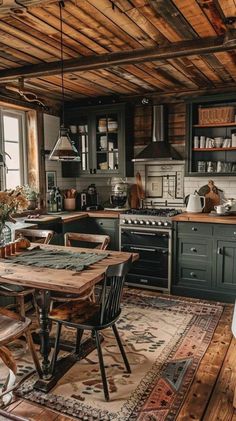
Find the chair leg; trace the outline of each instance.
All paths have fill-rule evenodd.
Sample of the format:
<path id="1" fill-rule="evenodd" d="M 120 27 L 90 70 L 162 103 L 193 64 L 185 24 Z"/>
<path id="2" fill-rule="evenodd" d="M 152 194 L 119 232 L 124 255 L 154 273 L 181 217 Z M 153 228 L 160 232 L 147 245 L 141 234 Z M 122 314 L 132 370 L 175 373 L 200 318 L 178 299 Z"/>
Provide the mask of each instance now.
<path id="1" fill-rule="evenodd" d="M 94 334 L 96 341 L 96 345 L 98 353 L 99 362 L 101 374 L 103 385 L 105 400 L 108 401 L 109 401 L 109 394 L 107 382 L 106 377 L 104 364 L 101 347 L 99 337 L 99 332 L 94 330 Z"/>
<path id="2" fill-rule="evenodd" d="M 42 378 L 42 372 L 40 364 L 37 353 L 36 352 L 32 337 L 31 333 L 30 331 L 26 331 L 25 334 L 26 339 L 35 365 L 37 372 L 40 378 L 41 376 Z"/>
<path id="3" fill-rule="evenodd" d="M 19 296 L 15 299 L 17 300 L 17 305 L 19 309 L 19 312 L 22 317 L 25 317 L 25 305 L 24 296 Z"/>
<path id="4" fill-rule="evenodd" d="M 81 341 L 83 334 L 84 331 L 81 329 L 77 329 L 76 339 L 75 352 L 77 354 L 79 354 L 79 352 Z"/>
<path id="5" fill-rule="evenodd" d="M 54 373 L 56 363 L 58 354 L 59 352 L 60 337 L 62 325 L 61 323 L 57 323 L 57 327 L 55 341 L 54 350 L 51 362 L 51 372 Z"/>
<path id="6" fill-rule="evenodd" d="M 128 373 L 131 373 L 131 371 L 129 363 L 120 338 L 117 328 L 115 324 L 113 324 L 112 327 L 113 331 L 115 336 L 121 353 L 123 358 L 126 369 Z"/>

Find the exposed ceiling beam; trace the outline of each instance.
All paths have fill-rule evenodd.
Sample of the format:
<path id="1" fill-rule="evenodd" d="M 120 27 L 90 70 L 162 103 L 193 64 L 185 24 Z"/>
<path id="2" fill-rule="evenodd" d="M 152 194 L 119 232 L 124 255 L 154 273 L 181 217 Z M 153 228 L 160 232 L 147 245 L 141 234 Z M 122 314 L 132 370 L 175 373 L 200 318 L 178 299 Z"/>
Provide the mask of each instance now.
<path id="1" fill-rule="evenodd" d="M 211 37 L 177 42 L 167 46 L 132 50 L 128 51 L 109 53 L 98 55 L 94 55 L 87 57 L 81 57 L 73 59 L 64 60 L 64 72 L 86 71 L 124 65 L 129 64 L 133 64 L 143 62 L 155 61 L 194 55 L 201 55 L 223 51 L 232 50 L 236 48 L 236 37 L 235 33 L 230 33 L 225 36 Z M 0 70 L 0 81 L 7 81 L 21 77 L 28 78 L 59 74 L 61 70 L 61 61 L 30 65 L 16 68 Z"/>

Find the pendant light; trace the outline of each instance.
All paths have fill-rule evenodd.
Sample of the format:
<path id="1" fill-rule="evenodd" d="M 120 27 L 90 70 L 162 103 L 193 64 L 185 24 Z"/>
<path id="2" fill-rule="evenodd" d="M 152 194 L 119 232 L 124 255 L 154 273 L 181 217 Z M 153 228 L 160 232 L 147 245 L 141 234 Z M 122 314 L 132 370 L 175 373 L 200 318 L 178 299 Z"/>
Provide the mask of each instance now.
<path id="1" fill-rule="evenodd" d="M 79 162 L 81 160 L 77 149 L 74 143 L 70 138 L 69 133 L 69 129 L 65 128 L 64 121 L 64 117 L 65 113 L 64 108 L 64 104 L 65 100 L 64 95 L 64 71 L 63 48 L 63 30 L 62 9 L 64 6 L 64 2 L 60 0 L 59 4 L 60 16 L 60 32 L 61 38 L 60 36 L 61 46 L 61 81 L 62 103 L 62 121 L 59 132 L 58 138 L 49 156 L 49 160 L 64 161 L 75 161 Z"/>

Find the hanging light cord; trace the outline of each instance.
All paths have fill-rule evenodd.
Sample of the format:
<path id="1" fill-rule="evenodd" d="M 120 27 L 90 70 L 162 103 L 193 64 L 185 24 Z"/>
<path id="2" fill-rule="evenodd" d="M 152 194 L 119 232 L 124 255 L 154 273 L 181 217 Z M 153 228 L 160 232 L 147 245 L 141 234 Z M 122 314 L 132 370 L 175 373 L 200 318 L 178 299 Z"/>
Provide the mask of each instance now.
<path id="1" fill-rule="evenodd" d="M 62 127 L 64 127 L 64 117 L 65 113 L 64 108 L 64 97 L 65 99 L 64 90 L 64 66 L 63 47 L 63 27 L 62 12 L 62 8 L 64 8 L 64 1 L 60 1 L 59 3 L 60 11 L 60 35 L 61 53 L 61 83 L 62 101 Z"/>

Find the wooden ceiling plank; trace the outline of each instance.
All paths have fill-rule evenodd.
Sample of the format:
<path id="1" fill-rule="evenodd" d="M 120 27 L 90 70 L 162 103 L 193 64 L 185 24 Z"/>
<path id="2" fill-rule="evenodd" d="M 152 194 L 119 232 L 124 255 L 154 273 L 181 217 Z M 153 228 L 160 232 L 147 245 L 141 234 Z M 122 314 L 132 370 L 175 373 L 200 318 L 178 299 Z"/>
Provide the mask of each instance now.
<path id="1" fill-rule="evenodd" d="M 210 35 L 214 35 L 215 33 L 214 29 L 210 25 L 204 14 L 202 13 L 200 8 L 198 7 L 196 11 L 195 8 L 191 8 L 191 10 L 187 9 L 188 13 L 186 16 L 184 13 L 184 19 L 189 23 L 189 16 L 195 16 L 195 12 L 199 18 L 199 14 L 202 22 L 203 21 L 209 25 L 208 32 Z M 155 18 L 154 14 L 153 9 L 143 4 L 146 2 L 139 2 L 138 0 L 134 0 L 134 4 L 141 6 L 140 10 L 150 18 L 154 19 Z M 202 62 L 201 64 L 201 68 L 205 68 L 206 74 L 213 76 L 215 81 L 217 78 L 217 76 L 213 75 L 212 69 L 207 60 L 204 59 L 204 57 L 201 57 Z M 191 4 L 191 0 L 177 0 L 177 3 L 175 3 L 175 6 L 179 6 L 181 1 L 181 12 L 185 11 L 184 6 Z M 173 42 L 177 39 L 175 34 L 171 36 L 168 33 L 168 40 Z M 182 39 L 185 34 L 190 35 L 190 33 L 187 33 L 187 29 L 185 29 L 185 32 L 178 35 L 178 39 Z M 198 65 L 197 67 L 191 57 L 187 60 L 195 65 L 196 68 L 195 73 L 198 72 Z M 177 8 L 172 9 L 172 13 L 179 15 Z M 164 28 L 166 28 L 166 19 L 165 21 L 162 15 L 161 19 L 165 22 Z M 192 0 L 195 2 L 192 5 L 196 4 L 195 0 Z M 167 27 L 171 27 L 170 23 Z M 199 59 L 198 64 L 199 66 L 200 61 Z M 158 8 L 158 13 L 160 10 Z M 186 28 L 188 26 L 185 24 Z M 160 31 L 161 29 L 159 24 Z M 219 80 L 221 80 L 219 77 L 218 75 Z M 211 77 L 208 78 L 211 80 Z M 193 29 L 195 29 L 194 27 L 193 25 Z M 209 69 L 208 71 L 207 66 Z M 162 5 L 163 7 L 163 2 Z M 165 14 L 166 16 L 166 11 Z"/>
<path id="2" fill-rule="evenodd" d="M 136 48 L 140 47 L 140 43 L 135 39 L 131 36 L 122 30 L 117 24 L 117 22 L 113 22 L 94 6 L 87 1 L 83 0 L 76 0 L 77 8 L 82 11 L 93 20 L 94 20 L 98 23 L 99 27 L 104 27 L 112 33 L 115 38 L 122 40 L 123 44 L 122 49 L 127 48 Z"/>
<path id="3" fill-rule="evenodd" d="M 108 18 L 117 25 L 119 22 L 119 27 L 125 32 L 131 36 L 141 44 L 142 46 L 147 47 L 155 46 L 156 42 L 150 39 L 150 37 L 146 34 L 123 13 L 117 8 L 112 9 L 112 3 L 108 0 L 99 0 L 99 2 L 96 0 L 85 0 L 88 2 L 101 12 Z"/>
<path id="4" fill-rule="evenodd" d="M 160 68 L 161 72 L 164 68 L 164 71 L 171 75 L 172 77 L 177 79 L 182 85 L 189 88 L 189 89 L 193 89 L 198 87 L 198 84 L 193 81 L 189 76 L 189 75 L 186 70 L 187 69 L 183 69 L 183 66 L 178 64 L 179 62 L 175 60 L 167 60 Z M 159 70 L 159 66 L 158 62 L 156 62 L 157 70 Z"/>
<path id="5" fill-rule="evenodd" d="M 133 86 L 136 86 L 140 88 L 144 91 L 154 91 L 155 89 L 155 87 L 151 84 L 149 84 L 147 80 L 144 78 L 142 78 L 142 79 L 138 77 L 132 72 L 132 73 L 126 70 L 128 69 L 123 68 L 116 66 L 118 67 L 112 68 L 109 70 L 115 75 L 120 77 L 122 81 L 123 79 L 126 81 L 130 83 L 132 83 Z"/>
<path id="6" fill-rule="evenodd" d="M 61 47 L 60 42 L 60 36 L 57 31 L 53 39 L 49 34 L 43 30 L 44 25 L 42 24 L 41 30 L 38 30 L 35 26 L 35 19 L 30 18 L 26 12 L 24 16 L 20 15 L 15 17 L 14 22 L 11 18 L 6 20 L 7 23 L 11 25 L 18 30 L 23 31 L 32 35 L 37 39 L 44 42 L 46 45 L 51 46 L 48 48 L 52 49 L 52 48 L 56 50 L 56 56 L 60 57 L 57 52 L 59 52 Z M 70 48 L 63 44 L 63 52 L 65 56 L 71 57 L 78 56 L 78 52 Z M 38 21 L 40 22 L 37 18 L 36 20 Z M 50 25 L 47 25 L 47 29 L 48 27 Z"/>
<path id="7" fill-rule="evenodd" d="M 236 15 L 236 1 L 234 0 L 218 0 L 218 2 L 226 18 L 232 17 Z M 235 24 L 234 22 L 233 27 L 236 28 L 236 23 Z"/>
<path id="8" fill-rule="evenodd" d="M 5 54 L 8 54 L 9 56 L 13 61 L 18 60 L 18 67 L 21 62 L 25 62 L 26 67 L 27 66 L 33 64 L 33 63 L 36 64 L 40 63 L 40 60 L 32 56 L 24 51 L 20 51 L 17 49 L 2 43 L 1 44 L 1 39 L 0 42 L 0 50 L 3 50 Z"/>
<path id="9" fill-rule="evenodd" d="M 175 4 L 179 11 L 183 14 L 185 18 L 191 25 L 194 29 L 197 34 L 201 37 L 214 36 L 212 35 L 218 34 L 218 35 L 222 34 L 222 30 L 219 31 L 219 23 L 221 20 L 220 28 L 226 29 L 224 24 L 220 15 L 217 15 L 217 25 L 214 24 L 214 18 L 212 22 L 210 13 L 205 13 L 204 3 L 201 2 L 197 3 L 196 0 L 172 0 Z M 222 69 L 222 65 L 217 65 L 212 68 L 211 63 L 212 61 L 209 56 L 204 58 L 205 64 L 207 64 L 209 68 L 206 74 L 209 74 L 209 78 L 215 81 L 214 74 L 218 76 L 219 80 L 226 80 L 228 79 L 225 69 L 223 73 L 217 71 L 218 67 Z M 199 65 L 203 68 L 204 66 L 204 62 Z M 216 14 L 216 8 L 214 8 L 214 17 Z M 217 59 L 215 56 L 214 64 L 216 64 Z"/>
<path id="10" fill-rule="evenodd" d="M 96 72 L 92 71 L 84 72 L 82 73 L 82 77 L 101 86 L 102 87 L 107 86 L 105 87 L 111 90 L 109 91 L 113 94 L 123 91 L 121 92 L 125 93 L 129 92 L 134 94 L 137 90 L 130 86 L 128 86 L 122 80 L 122 84 L 117 83 L 117 77 L 116 77 L 110 73 L 106 73 L 106 77 L 104 74 L 104 70 L 100 70 Z"/>
<path id="11" fill-rule="evenodd" d="M 21 30 L 8 24 L 1 21 L 0 22 L 0 37 L 1 35 L 1 31 L 7 35 L 5 36 L 10 36 L 15 37 L 19 40 L 25 42 L 31 46 L 36 48 L 40 51 L 42 51 L 49 54 L 49 57 L 53 57 L 60 58 L 60 45 L 54 45 L 54 47 L 52 50 L 52 46 L 45 43 L 42 37 L 38 38 L 35 38 L 32 34 L 32 32 L 25 32 L 23 31 L 21 26 Z"/>
<path id="12" fill-rule="evenodd" d="M 154 66 L 151 68 L 145 65 L 127 65 L 121 68 L 128 70 L 129 71 L 138 77 L 146 81 L 152 85 L 153 86 L 161 90 L 165 90 L 168 86 L 174 88 L 176 80 L 174 83 L 169 77 L 162 76 L 164 77 L 158 75 L 160 74 L 154 69 Z"/>
<path id="13" fill-rule="evenodd" d="M 86 36 L 91 37 L 108 51 L 119 51 L 125 48 L 130 49 L 128 48 L 132 48 L 120 38 L 114 35 L 114 33 L 97 21 L 96 16 L 91 16 L 83 11 L 80 7 L 76 7 L 73 2 L 69 1 L 66 6 L 68 11 L 78 20 L 78 29 Z"/>
<path id="14" fill-rule="evenodd" d="M 118 66 L 117 69 L 117 74 L 115 70 L 117 68 L 103 69 L 99 69 L 99 71 L 95 73 L 97 74 L 99 74 L 98 73 L 107 80 L 111 81 L 116 85 L 119 87 L 121 86 L 125 89 L 127 89 L 133 92 L 136 92 L 138 87 L 137 84 L 138 83 L 134 83 L 130 80 L 125 79 L 127 78 L 121 77 L 121 76 L 118 70 Z M 95 72 L 93 72 L 94 75 Z"/>
<path id="15" fill-rule="evenodd" d="M 72 40 L 87 48 L 91 55 L 93 53 L 101 54 L 106 52 L 106 50 L 91 39 L 84 35 L 80 32 L 74 29 L 73 25 L 76 21 L 71 14 L 69 14 L 65 6 L 63 10 L 63 41 L 67 43 L 68 37 Z M 49 20 L 51 24 L 59 29 L 60 28 L 59 11 L 59 7 L 53 4 L 48 6 L 43 9 L 39 9 L 36 15 L 42 19 Z M 35 10 L 34 13 L 35 16 Z"/>
<path id="16" fill-rule="evenodd" d="M 109 95 L 109 89 L 106 89 L 106 85 L 101 88 L 101 86 L 96 85 L 93 83 L 89 82 L 81 77 L 81 75 L 78 75 L 78 79 L 76 81 L 68 78 L 64 78 L 64 86 L 66 91 L 71 91 L 71 92 L 75 91 L 80 92 L 85 95 L 90 96 L 100 95 L 105 92 Z M 47 80 L 50 80 L 54 82 L 57 81 L 58 86 L 61 86 L 61 80 L 55 76 L 51 76 L 53 77 L 48 77 Z"/>

